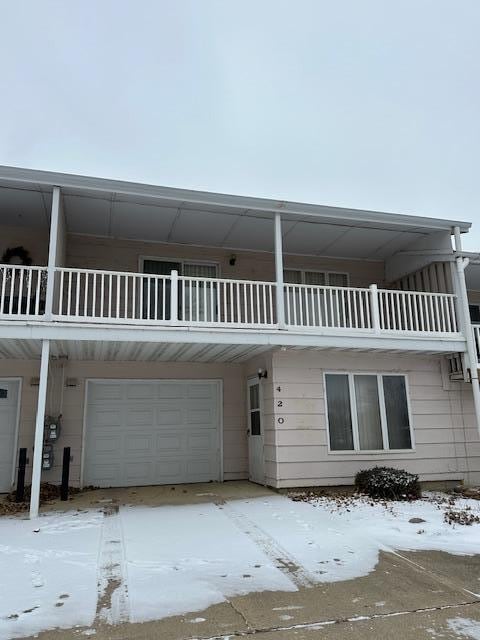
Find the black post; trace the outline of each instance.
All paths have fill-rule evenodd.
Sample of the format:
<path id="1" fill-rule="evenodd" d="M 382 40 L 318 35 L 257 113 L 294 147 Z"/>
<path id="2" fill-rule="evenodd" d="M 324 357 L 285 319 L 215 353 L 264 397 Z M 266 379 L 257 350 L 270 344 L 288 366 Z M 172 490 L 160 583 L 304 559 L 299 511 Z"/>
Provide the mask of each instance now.
<path id="1" fill-rule="evenodd" d="M 17 483 L 15 499 L 16 502 L 23 502 L 25 493 L 25 472 L 27 461 L 27 448 L 20 448 L 19 453 L 19 458 L 17 479 Z"/>
<path id="2" fill-rule="evenodd" d="M 60 497 L 62 501 L 68 500 L 69 486 L 69 479 L 70 457 L 70 447 L 64 447 L 63 454 L 62 479 Z"/>

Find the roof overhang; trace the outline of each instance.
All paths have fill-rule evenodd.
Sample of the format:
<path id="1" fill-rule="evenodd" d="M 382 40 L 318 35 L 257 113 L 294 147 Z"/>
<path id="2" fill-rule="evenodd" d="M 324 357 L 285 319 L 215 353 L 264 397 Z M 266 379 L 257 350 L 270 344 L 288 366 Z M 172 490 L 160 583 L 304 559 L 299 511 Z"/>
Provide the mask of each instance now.
<path id="1" fill-rule="evenodd" d="M 466 222 L 381 212 L 213 193 L 37 170 L 0 166 L 0 214 L 3 225 L 44 226 L 48 221 L 53 186 L 61 187 L 68 232 L 128 239 L 262 251 L 273 251 L 273 216 L 281 212 L 285 253 L 383 260 L 433 234 L 450 234 L 454 226 L 466 233 L 471 225 Z"/>

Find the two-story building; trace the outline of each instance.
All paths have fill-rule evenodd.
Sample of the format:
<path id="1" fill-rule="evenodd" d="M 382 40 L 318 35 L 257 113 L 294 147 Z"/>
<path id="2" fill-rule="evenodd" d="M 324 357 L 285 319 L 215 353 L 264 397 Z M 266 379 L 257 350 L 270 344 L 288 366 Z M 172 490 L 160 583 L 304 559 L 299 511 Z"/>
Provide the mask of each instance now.
<path id="1" fill-rule="evenodd" d="M 247 479 L 274 487 L 351 484 L 357 470 L 382 463 L 417 472 L 422 480 L 480 481 L 478 357 L 469 312 L 461 238 L 471 225 L 465 222 L 208 193 L 1 166 L 0 175 L 0 489 L 7 492 L 16 483 L 19 449 L 27 449 L 27 473 L 32 482 L 31 515 L 37 515 L 39 480 L 60 481 L 63 447 L 71 447 L 71 483 L 107 487 Z"/>

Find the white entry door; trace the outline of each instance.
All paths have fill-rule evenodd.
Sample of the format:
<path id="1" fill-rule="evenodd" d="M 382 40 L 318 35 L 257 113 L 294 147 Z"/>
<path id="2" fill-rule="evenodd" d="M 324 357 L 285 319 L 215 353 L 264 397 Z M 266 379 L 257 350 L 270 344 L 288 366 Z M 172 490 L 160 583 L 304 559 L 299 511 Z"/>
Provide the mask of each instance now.
<path id="1" fill-rule="evenodd" d="M 12 487 L 14 456 L 18 411 L 18 406 L 19 390 L 20 384 L 18 380 L 0 380 L 0 493 L 10 491 Z"/>
<path id="2" fill-rule="evenodd" d="M 221 383 L 214 380 L 110 380 L 106 381 L 88 381 L 83 473 L 83 484 L 105 487 L 115 487 L 217 481 L 221 479 L 221 448 L 220 427 Z"/>
<path id="3" fill-rule="evenodd" d="M 264 440 L 262 419 L 261 412 L 260 385 L 258 379 L 248 379 L 248 429 L 249 469 L 249 477 L 250 481 L 260 484 L 265 484 L 264 463 Z"/>

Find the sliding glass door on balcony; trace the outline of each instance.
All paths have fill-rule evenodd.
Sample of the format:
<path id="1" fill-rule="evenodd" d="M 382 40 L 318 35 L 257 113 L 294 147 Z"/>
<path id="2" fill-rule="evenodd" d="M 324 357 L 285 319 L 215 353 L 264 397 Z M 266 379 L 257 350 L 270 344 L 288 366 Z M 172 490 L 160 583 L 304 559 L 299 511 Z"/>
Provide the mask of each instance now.
<path id="1" fill-rule="evenodd" d="M 349 310 L 345 300 L 340 291 L 333 288 L 348 287 L 348 275 L 344 273 L 313 271 L 285 270 L 284 274 L 287 324 L 308 327 L 316 327 L 320 326 L 331 327 L 347 327 Z M 364 304 L 361 300 L 357 300 L 358 304 Z"/>
<path id="2" fill-rule="evenodd" d="M 152 274 L 152 276 L 169 276 L 173 270 L 177 271 L 180 277 L 178 284 L 178 318 L 185 321 L 208 322 L 216 322 L 218 318 L 216 283 L 209 280 L 217 277 L 217 267 L 213 265 L 150 259 L 144 259 L 143 264 L 143 270 L 145 274 Z M 143 318 L 152 320 L 161 319 L 171 319 L 171 279 L 158 279 L 153 278 L 146 278 L 143 285 Z"/>

